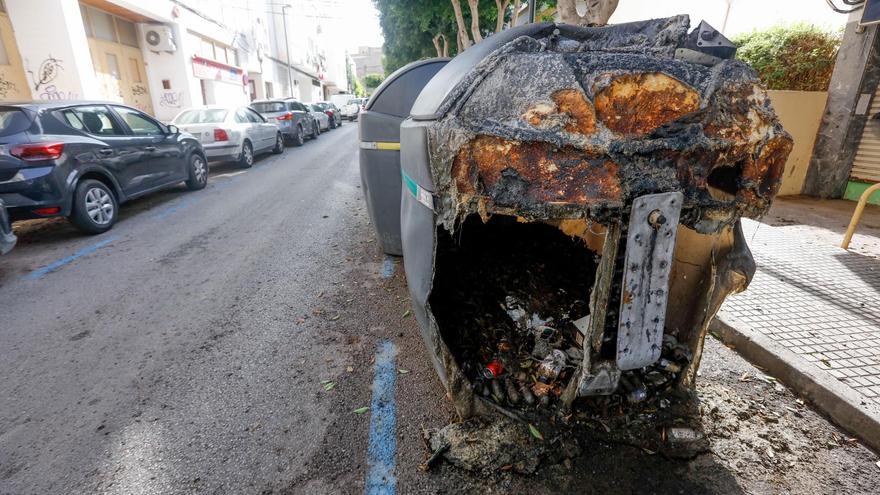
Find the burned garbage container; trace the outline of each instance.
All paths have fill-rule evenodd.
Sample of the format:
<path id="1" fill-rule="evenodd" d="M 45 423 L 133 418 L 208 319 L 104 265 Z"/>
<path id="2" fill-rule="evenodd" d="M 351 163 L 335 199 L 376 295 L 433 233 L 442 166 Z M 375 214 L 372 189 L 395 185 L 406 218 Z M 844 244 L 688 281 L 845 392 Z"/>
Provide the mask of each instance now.
<path id="1" fill-rule="evenodd" d="M 756 268 L 740 228 L 740 216 L 757 217 L 765 213 L 777 191 L 792 140 L 782 128 L 754 71 L 718 47 L 731 45 L 704 23 L 690 37 L 688 16 L 676 17 L 597 28 L 544 23 L 522 26 L 496 34 L 453 59 L 425 87 L 401 128 L 401 155 L 404 184 L 401 218 L 404 261 L 412 302 L 429 355 L 461 418 L 500 408 L 524 414 L 544 410 L 569 410 L 603 404 L 607 411 L 652 402 L 652 408 L 664 407 L 664 399 L 692 393 L 708 324 L 727 295 L 746 288 Z M 712 39 L 711 49 L 702 50 L 699 40 Z"/>
<path id="2" fill-rule="evenodd" d="M 400 227 L 401 178 L 400 169 L 400 124 L 409 114 L 413 103 L 427 82 L 449 61 L 445 58 L 437 58 L 411 63 L 394 72 L 376 90 L 359 118 L 360 148 L 360 170 L 363 189 L 369 215 L 385 253 L 398 256 L 402 254 Z"/>

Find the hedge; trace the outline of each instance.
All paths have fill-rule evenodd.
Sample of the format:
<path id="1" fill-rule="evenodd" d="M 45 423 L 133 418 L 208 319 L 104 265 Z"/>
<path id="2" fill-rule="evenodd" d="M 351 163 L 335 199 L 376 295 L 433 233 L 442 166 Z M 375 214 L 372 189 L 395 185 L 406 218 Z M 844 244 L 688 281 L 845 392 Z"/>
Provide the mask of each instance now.
<path id="1" fill-rule="evenodd" d="M 763 31 L 756 31 L 736 37 L 733 41 L 738 47 L 737 58 L 750 64 L 769 89 L 782 90 L 825 91 L 829 85 L 842 35 L 840 32 L 830 33 L 811 25 L 803 24 L 780 25 Z"/>

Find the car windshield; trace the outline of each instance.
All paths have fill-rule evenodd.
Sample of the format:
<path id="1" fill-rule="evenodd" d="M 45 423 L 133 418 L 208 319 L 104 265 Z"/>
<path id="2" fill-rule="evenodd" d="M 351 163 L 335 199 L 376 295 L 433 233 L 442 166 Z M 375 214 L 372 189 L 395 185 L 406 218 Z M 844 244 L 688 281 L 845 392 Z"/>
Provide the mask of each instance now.
<path id="1" fill-rule="evenodd" d="M 7 108 L 5 109 L 0 109 L 0 136 L 6 136 L 23 131 L 29 127 L 31 123 L 31 121 L 25 112 L 21 110 L 12 108 Z"/>
<path id="2" fill-rule="evenodd" d="M 317 112 L 323 112 L 323 109 L 317 104 L 312 104 L 311 106 L 311 110 Z"/>
<path id="3" fill-rule="evenodd" d="M 177 117 L 174 121 L 175 124 L 183 124 L 220 123 L 224 121 L 229 111 L 225 109 L 198 109 L 196 110 L 190 110 L 186 111 Z"/>
<path id="4" fill-rule="evenodd" d="M 325 103 L 320 103 L 320 102 L 314 104 L 318 111 L 322 111 L 328 109 L 328 105 Z"/>
<path id="5" fill-rule="evenodd" d="M 260 113 L 264 113 L 281 112 L 285 111 L 285 107 L 284 103 L 280 102 L 260 102 L 256 103 L 252 103 L 251 106 Z"/>

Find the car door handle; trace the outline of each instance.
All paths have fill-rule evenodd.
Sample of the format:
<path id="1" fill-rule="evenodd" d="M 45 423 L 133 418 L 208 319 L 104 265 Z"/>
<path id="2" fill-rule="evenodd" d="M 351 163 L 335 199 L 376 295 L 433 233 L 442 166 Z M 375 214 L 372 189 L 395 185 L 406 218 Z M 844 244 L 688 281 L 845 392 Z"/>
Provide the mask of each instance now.
<path id="1" fill-rule="evenodd" d="M 151 152 L 156 151 L 157 148 L 154 146 L 147 146 L 143 148 L 146 151 Z"/>
<path id="2" fill-rule="evenodd" d="M 99 153 L 103 155 L 110 155 L 113 153 L 113 149 L 111 148 L 103 148 L 99 150 Z"/>

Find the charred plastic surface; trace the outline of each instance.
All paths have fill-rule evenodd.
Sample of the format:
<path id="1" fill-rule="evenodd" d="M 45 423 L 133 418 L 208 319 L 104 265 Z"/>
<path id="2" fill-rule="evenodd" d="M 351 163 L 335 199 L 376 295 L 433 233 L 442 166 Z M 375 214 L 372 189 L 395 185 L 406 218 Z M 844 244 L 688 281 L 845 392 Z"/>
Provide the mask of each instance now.
<path id="1" fill-rule="evenodd" d="M 745 289 L 755 269 L 739 225 L 740 216 L 762 216 L 776 193 L 792 142 L 776 117 L 753 70 L 738 61 L 718 60 L 710 67 L 675 58 L 676 49 L 685 45 L 689 22 L 686 16 L 601 28 L 546 25 L 521 29 L 525 36 L 504 35 L 505 40 L 458 78 L 439 72 L 438 78 L 457 81 L 438 105 L 409 124 L 421 144 L 411 150 L 404 141 L 405 168 L 433 193 L 429 207 L 433 218 L 431 256 L 404 245 L 408 277 L 422 328 L 423 336 L 457 411 L 463 418 L 497 408 L 528 417 L 549 409 L 577 414 L 623 426 L 651 411 L 666 411 L 654 419 L 672 424 L 677 411 L 695 411 L 689 402 L 707 328 L 727 294 Z M 405 197 L 403 224 L 426 213 Z"/>

